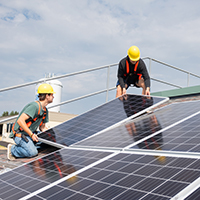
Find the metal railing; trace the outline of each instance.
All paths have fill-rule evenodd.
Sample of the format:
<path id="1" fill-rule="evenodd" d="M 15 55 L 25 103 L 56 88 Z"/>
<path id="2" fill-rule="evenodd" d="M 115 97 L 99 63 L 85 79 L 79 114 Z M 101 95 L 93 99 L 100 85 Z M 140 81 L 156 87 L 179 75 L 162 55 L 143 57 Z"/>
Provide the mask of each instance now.
<path id="1" fill-rule="evenodd" d="M 2 92 L 19 88 L 28 86 L 33 85 L 44 82 L 57 79 L 66 78 L 71 76 L 75 76 L 77 75 L 95 71 L 103 69 L 107 69 L 107 76 L 106 89 L 92 93 L 82 96 L 62 102 L 56 105 L 51 106 L 50 108 L 66 104 L 76 101 L 93 96 L 99 94 L 107 92 L 106 93 L 106 103 L 108 100 L 108 95 L 109 91 L 113 90 L 117 87 L 111 87 L 109 86 L 110 76 L 110 68 L 113 67 L 118 67 L 118 63 L 116 64 L 114 64 L 103 66 L 90 69 L 72 73 L 52 77 L 48 78 L 44 78 L 44 79 L 27 83 L 0 89 L 0 92 Z M 187 86 L 189 86 L 190 75 L 195 77 L 200 78 L 200 76 L 185 70 L 180 69 L 182 68 L 175 67 L 166 63 L 160 61 L 149 57 L 144 57 L 143 60 L 149 60 L 149 64 L 148 66 L 150 77 L 151 75 L 152 61 L 153 61 L 162 65 L 169 67 L 187 74 Z M 151 77 L 151 80 L 165 84 L 171 86 L 178 88 L 182 88 L 182 87 L 175 84 L 174 84 L 161 80 Z M 0 123 L 5 121 L 6 120 L 7 121 L 14 118 L 15 117 L 11 117 L 8 119 L 9 118 L 0 121 Z M 112 84 L 115 85 L 115 84 L 116 83 Z"/>
<path id="2" fill-rule="evenodd" d="M 190 72 L 174 66 L 168 64 L 153 58 L 147 57 L 143 58 L 144 59 L 148 59 L 149 61 L 149 73 L 151 76 L 151 69 L 152 61 L 153 61 L 160 64 L 176 70 L 184 73 L 187 74 L 187 87 L 189 87 L 190 76 L 197 77 L 195 78 L 200 78 L 200 76 Z M 154 79 L 156 78 L 151 78 L 152 80 L 166 84 L 172 86 L 179 88 L 183 88 L 182 87 L 177 85 L 162 81 L 163 80 Z"/>
<path id="3" fill-rule="evenodd" d="M 107 68 L 107 86 L 106 91 L 102 90 L 104 91 L 95 92 L 93 95 L 99 94 L 103 92 L 105 92 L 107 93 L 106 98 L 106 102 L 108 99 L 108 93 L 109 91 L 115 89 L 113 88 L 109 88 L 109 82 L 110 68 L 119 65 L 117 64 L 110 64 L 112 65 L 108 65 L 94 68 L 77 72 L 72 73 L 68 74 L 60 75 L 61 76 L 56 76 L 48 78 L 44 78 L 41 80 L 31 82 L 14 86 L 9 87 L 1 89 L 0 88 L 0 92 L 2 92 L 19 88 L 28 86 L 33 85 L 44 82 L 48 81 L 53 80 L 64 78 L 77 75 L 86 73 L 90 72 Z M 91 96 L 91 94 L 88 95 Z M 85 97 L 87 97 L 86 95 Z M 60 105 L 62 105 L 61 103 Z"/>

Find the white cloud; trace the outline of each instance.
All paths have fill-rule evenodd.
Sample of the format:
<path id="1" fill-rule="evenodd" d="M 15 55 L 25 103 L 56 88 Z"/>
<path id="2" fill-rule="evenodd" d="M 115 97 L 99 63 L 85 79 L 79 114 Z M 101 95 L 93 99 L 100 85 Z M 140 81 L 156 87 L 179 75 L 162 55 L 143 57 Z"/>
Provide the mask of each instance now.
<path id="1" fill-rule="evenodd" d="M 133 1 L 129 0 L 120 0 L 110 1 L 100 0 L 96 1 L 88 0 L 73 0 L 66 1 L 60 0 L 30 1 L 26 0 L 10 1 L 3 0 L 0 4 L 0 28 L 1 32 L 0 43 L 1 88 L 30 81 L 34 81 L 43 77 L 45 73 L 54 73 L 58 75 L 110 64 L 119 62 L 122 57 L 126 55 L 127 50 L 133 43 L 140 48 L 142 57 L 149 56 L 195 73 L 199 73 L 198 62 L 199 58 L 200 42 L 199 36 L 200 32 L 200 19 L 199 10 L 200 2 L 193 0 L 189 1 L 185 0 L 137 0 Z M 81 84 L 84 80 L 82 81 L 74 80 L 75 84 L 70 85 L 71 90 L 75 91 L 83 87 Z M 93 91 L 97 85 L 91 84 L 87 89 Z M 115 77 L 113 85 L 115 85 L 116 73 Z M 162 73 L 158 70 L 157 74 Z"/>

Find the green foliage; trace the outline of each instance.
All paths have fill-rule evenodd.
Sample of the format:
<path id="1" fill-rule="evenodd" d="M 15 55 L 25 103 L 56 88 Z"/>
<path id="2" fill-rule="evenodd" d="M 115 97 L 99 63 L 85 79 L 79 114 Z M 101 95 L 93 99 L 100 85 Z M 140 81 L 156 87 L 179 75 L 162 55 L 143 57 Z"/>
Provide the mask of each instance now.
<path id="1" fill-rule="evenodd" d="M 3 116 L 12 116 L 20 114 L 18 113 L 20 112 L 15 111 L 11 111 L 9 115 L 9 112 L 8 111 L 4 111 L 2 115 Z"/>
<path id="2" fill-rule="evenodd" d="M 4 111 L 2 115 L 3 116 L 8 116 L 9 115 L 8 111 Z"/>

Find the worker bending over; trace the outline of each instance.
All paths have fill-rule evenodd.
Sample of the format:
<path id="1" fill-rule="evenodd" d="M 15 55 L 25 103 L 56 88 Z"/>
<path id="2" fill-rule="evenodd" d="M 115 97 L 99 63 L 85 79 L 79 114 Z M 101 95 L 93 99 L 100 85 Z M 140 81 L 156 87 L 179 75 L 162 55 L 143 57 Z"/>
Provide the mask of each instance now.
<path id="1" fill-rule="evenodd" d="M 117 88 L 116 97 L 118 97 L 124 94 L 126 94 L 126 91 L 130 85 L 133 85 L 139 88 L 142 88 L 142 94 L 145 95 L 150 95 L 150 79 L 146 66 L 144 62 L 140 57 L 140 51 L 138 47 L 136 46 L 131 46 L 128 50 L 128 55 L 119 62 L 118 73 L 118 81 L 116 85 Z"/>

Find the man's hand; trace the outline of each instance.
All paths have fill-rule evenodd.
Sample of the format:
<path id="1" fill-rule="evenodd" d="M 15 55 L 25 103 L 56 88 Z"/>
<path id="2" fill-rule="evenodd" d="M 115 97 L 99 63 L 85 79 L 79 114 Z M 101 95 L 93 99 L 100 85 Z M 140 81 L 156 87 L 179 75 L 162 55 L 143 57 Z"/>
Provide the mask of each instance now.
<path id="1" fill-rule="evenodd" d="M 150 96 L 150 89 L 151 88 L 147 87 L 145 92 L 145 96 L 146 95 Z"/>
<path id="2" fill-rule="evenodd" d="M 33 134 L 31 138 L 32 138 L 33 141 L 38 142 L 38 136 L 35 134 Z"/>
<path id="3" fill-rule="evenodd" d="M 127 89 L 123 88 L 122 93 L 122 95 L 126 94 L 126 90 Z"/>

